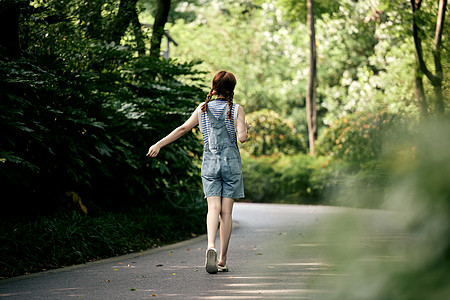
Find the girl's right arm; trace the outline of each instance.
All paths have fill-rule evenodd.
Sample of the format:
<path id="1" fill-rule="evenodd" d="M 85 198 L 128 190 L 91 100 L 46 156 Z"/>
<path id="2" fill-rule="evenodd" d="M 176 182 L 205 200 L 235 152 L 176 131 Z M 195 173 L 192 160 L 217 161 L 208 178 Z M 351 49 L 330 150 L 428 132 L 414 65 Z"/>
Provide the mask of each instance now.
<path id="1" fill-rule="evenodd" d="M 245 114 L 243 109 L 242 106 L 239 106 L 237 116 L 237 134 L 238 140 L 242 143 L 244 143 L 247 139 L 248 135 L 248 131 L 251 126 L 246 122 L 245 118 Z"/>
<path id="2" fill-rule="evenodd" d="M 148 152 L 147 155 L 149 157 L 156 157 L 158 154 L 161 148 L 173 142 L 182 136 L 189 131 L 195 126 L 199 123 L 198 117 L 198 113 L 199 107 L 197 107 L 197 108 L 192 114 L 188 120 L 182 125 L 178 127 L 165 137 L 150 147 Z"/>

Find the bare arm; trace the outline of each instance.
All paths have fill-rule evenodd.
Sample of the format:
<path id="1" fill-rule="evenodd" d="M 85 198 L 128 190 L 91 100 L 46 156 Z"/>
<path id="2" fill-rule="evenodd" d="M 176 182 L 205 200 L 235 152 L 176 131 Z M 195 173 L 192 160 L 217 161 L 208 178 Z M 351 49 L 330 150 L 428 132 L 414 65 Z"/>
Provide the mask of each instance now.
<path id="1" fill-rule="evenodd" d="M 173 130 L 172 132 L 162 139 L 155 144 L 150 147 L 148 152 L 147 155 L 149 157 L 156 157 L 158 154 L 161 148 L 173 142 L 182 136 L 189 131 L 195 126 L 199 123 L 198 116 L 198 111 L 199 107 L 197 107 L 197 108 L 192 114 L 188 120 L 182 125 Z"/>
<path id="2" fill-rule="evenodd" d="M 243 143 L 247 140 L 248 134 L 248 130 L 251 126 L 246 122 L 245 118 L 245 114 L 243 108 L 240 106 L 239 105 L 237 116 L 237 134 L 238 140 L 242 143 Z"/>

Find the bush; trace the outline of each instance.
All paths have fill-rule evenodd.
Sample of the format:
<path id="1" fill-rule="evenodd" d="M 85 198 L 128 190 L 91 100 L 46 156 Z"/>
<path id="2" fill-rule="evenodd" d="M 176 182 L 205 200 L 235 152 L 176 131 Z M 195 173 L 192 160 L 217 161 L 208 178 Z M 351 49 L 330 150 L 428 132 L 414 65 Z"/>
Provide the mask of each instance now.
<path id="1" fill-rule="evenodd" d="M 1 255 L 0 266 L 0 278 L 22 275 L 28 273 L 61 267 L 139 251 L 188 238 L 205 232 L 204 216 L 206 212 L 205 200 L 203 206 L 182 211 L 178 210 L 172 211 L 172 215 L 165 215 L 149 207 L 132 209 L 127 212 L 114 213 L 104 212 L 94 217 L 77 212 L 61 211 L 55 215 L 38 218 L 31 223 L 28 219 L 18 218 L 0 221 L 0 251 Z M 185 213 L 190 217 L 185 219 Z"/>
<path id="2" fill-rule="evenodd" d="M 0 157 L 3 162 L 0 167 L 0 175 L 3 195 L 13 195 L 17 202 L 16 212 L 26 209 L 32 212 L 56 209 L 63 204 L 67 192 L 76 192 L 92 209 L 98 206 L 110 209 L 120 209 L 121 206 L 146 202 L 150 199 L 160 197 L 172 173 L 182 170 L 190 174 L 199 173 L 199 169 L 191 161 L 201 153 L 201 144 L 192 134 L 188 134 L 175 145 L 171 145 L 156 159 L 151 160 L 145 157 L 148 146 L 173 129 L 166 124 L 179 124 L 181 119 L 186 119 L 202 93 L 196 86 L 186 86 L 176 81 L 176 76 L 196 74 L 191 65 L 182 65 L 145 58 L 141 59 L 130 59 L 126 68 L 117 74 L 122 80 L 111 82 L 98 82 L 87 77 L 85 73 L 75 75 L 68 73 L 57 75 L 51 70 L 45 71 L 34 63 L 24 60 L 0 61 L 1 87 L 1 115 L 2 138 L 0 142 Z M 158 66 L 159 73 L 165 73 L 165 80 L 150 79 L 142 65 L 152 68 Z M 146 178 L 158 178 L 153 181 Z"/>
<path id="3" fill-rule="evenodd" d="M 312 156 L 301 154 L 290 156 L 282 155 L 253 158 L 244 152 L 242 156 L 246 199 L 253 202 L 285 203 L 302 204 L 321 204 L 356 207 L 379 208 L 384 204 L 378 199 L 380 195 L 385 193 L 388 186 L 387 181 L 388 164 L 383 161 L 374 161 L 359 165 L 342 161 L 323 156 Z M 356 186 L 360 187 L 357 191 Z"/>
<path id="4" fill-rule="evenodd" d="M 387 145 L 395 137 L 396 129 L 402 122 L 402 116 L 385 112 L 374 113 L 364 112 L 349 115 L 338 120 L 320 134 L 316 143 L 316 151 L 318 155 L 326 155 L 336 159 L 341 159 L 348 162 L 363 163 L 379 159 L 384 151 Z"/>
<path id="5" fill-rule="evenodd" d="M 293 125 L 285 120 L 278 114 L 272 110 L 264 109 L 246 115 L 247 122 L 253 127 L 249 130 L 248 142 L 242 145 L 242 149 L 254 156 L 269 155 L 279 153 L 291 155 L 301 152 L 306 152 L 306 144 L 303 136 L 297 132 Z"/>
<path id="6" fill-rule="evenodd" d="M 243 158 L 243 172 L 244 178 L 246 199 L 255 202 L 286 203 L 309 204 L 317 203 L 321 202 L 321 195 L 326 188 L 327 183 L 333 181 L 329 178 L 332 174 L 324 175 L 327 167 L 327 160 L 324 156 L 318 158 L 309 156 L 305 154 L 299 154 L 291 156 L 284 155 L 260 157 L 256 158 L 250 156 L 244 152 L 242 156 Z M 315 177 L 315 181 L 311 180 Z"/>

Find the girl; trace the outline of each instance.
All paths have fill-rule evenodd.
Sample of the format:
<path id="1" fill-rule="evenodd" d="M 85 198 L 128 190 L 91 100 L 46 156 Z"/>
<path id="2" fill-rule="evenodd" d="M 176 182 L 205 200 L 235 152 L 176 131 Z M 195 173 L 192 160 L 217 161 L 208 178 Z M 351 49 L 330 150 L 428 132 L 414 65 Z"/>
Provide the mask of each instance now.
<path id="1" fill-rule="evenodd" d="M 201 174 L 204 192 L 208 204 L 207 225 L 208 246 L 205 265 L 207 273 L 216 273 L 220 271 L 229 271 L 226 263 L 228 246 L 232 228 L 232 211 L 235 198 L 244 198 L 244 192 L 240 153 L 237 144 L 237 138 L 242 143 L 246 142 L 248 130 L 250 126 L 245 120 L 245 115 L 242 107 L 233 103 L 234 90 L 236 83 L 235 75 L 225 71 L 220 71 L 214 76 L 211 89 L 207 96 L 206 101 L 199 105 L 188 120 L 165 137 L 149 148 L 147 156 L 156 157 L 162 147 L 175 141 L 198 124 L 203 135 L 204 147 Z M 220 216 L 220 255 L 217 262 L 217 252 L 215 248 L 215 240 Z M 216 100 L 212 101 L 213 94 L 217 96 Z"/>

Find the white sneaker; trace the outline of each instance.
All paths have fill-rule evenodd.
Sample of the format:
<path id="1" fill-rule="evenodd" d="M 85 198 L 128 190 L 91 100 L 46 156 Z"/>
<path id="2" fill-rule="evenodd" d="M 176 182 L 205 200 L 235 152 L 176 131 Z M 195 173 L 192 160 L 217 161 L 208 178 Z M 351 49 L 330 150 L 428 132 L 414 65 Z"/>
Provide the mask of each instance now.
<path id="1" fill-rule="evenodd" d="M 211 274 L 214 274 L 218 272 L 217 259 L 217 250 L 213 248 L 209 248 L 206 252 L 206 258 L 205 267 L 207 272 Z"/>
<path id="2" fill-rule="evenodd" d="M 229 270 L 227 265 L 226 262 L 224 266 L 222 266 L 218 265 L 218 271 L 221 272 L 228 272 Z"/>

